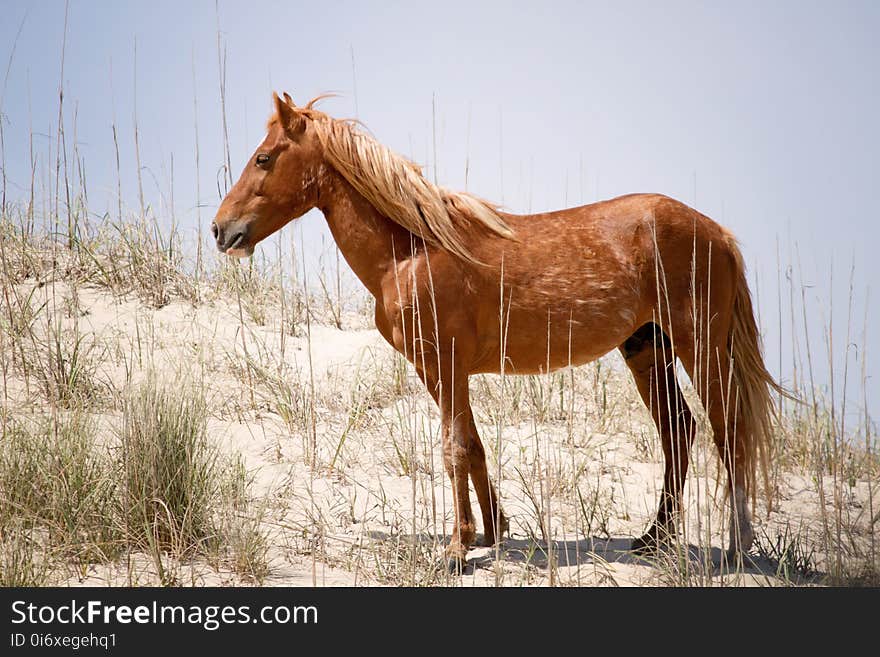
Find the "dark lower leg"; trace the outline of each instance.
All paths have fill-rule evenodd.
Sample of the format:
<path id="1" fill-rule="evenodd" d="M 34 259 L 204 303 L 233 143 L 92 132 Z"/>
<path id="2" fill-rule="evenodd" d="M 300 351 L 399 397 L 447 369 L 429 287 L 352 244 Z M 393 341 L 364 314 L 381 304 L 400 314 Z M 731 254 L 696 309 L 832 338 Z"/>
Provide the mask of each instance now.
<path id="1" fill-rule="evenodd" d="M 696 426 L 689 408 L 675 377 L 674 359 L 666 336 L 655 327 L 651 331 L 639 330 L 621 349 L 644 403 L 650 410 L 662 442 L 665 463 L 663 485 L 658 511 L 654 522 L 646 533 L 633 541 L 632 548 L 638 550 L 653 549 L 660 541 L 674 533 L 674 523 L 679 511 L 683 487 L 688 467 L 690 447 L 694 438 Z"/>
<path id="2" fill-rule="evenodd" d="M 651 548 L 661 541 L 675 533 L 675 524 L 680 508 L 683 488 L 688 466 L 690 446 L 694 437 L 695 426 L 689 410 L 685 406 L 683 411 L 679 411 L 673 427 L 663 430 L 661 435 L 665 460 L 663 487 L 657 515 L 654 522 L 647 532 L 633 543 L 633 549 Z M 678 403 L 684 403 L 684 399 L 680 398 Z M 664 409 L 663 413 L 668 417 L 668 412 Z"/>

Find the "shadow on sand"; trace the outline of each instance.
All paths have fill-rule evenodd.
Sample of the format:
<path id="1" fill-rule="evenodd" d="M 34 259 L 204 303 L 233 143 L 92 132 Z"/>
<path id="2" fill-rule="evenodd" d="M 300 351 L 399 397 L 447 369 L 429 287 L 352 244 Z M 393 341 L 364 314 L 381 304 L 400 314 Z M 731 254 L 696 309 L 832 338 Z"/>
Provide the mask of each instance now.
<path id="1" fill-rule="evenodd" d="M 717 547 L 703 548 L 690 544 L 683 550 L 684 546 L 664 549 L 650 554 L 639 554 L 630 549 L 632 538 L 607 538 L 589 537 L 581 540 L 552 541 L 552 550 L 548 550 L 546 542 L 523 538 L 506 538 L 500 546 L 488 548 L 474 548 L 469 553 L 463 574 L 471 574 L 478 569 L 491 569 L 499 554 L 503 562 L 526 565 L 541 570 L 547 570 L 552 555 L 557 567 L 572 567 L 580 565 L 595 565 L 616 563 L 645 566 L 660 571 L 667 571 L 678 564 L 680 569 L 685 553 L 688 562 L 706 576 L 717 576 L 735 572 L 742 575 L 751 575 L 767 579 L 780 577 L 780 564 L 767 556 L 749 553 L 741 563 L 729 563 L 726 551 Z M 413 545 L 434 545 L 438 539 L 428 534 L 393 536 L 380 531 L 370 531 L 369 536 L 374 540 L 382 542 L 395 539 Z M 789 574 L 790 583 L 804 584 L 817 582 L 822 579 L 822 573 L 800 574 Z M 449 536 L 443 538 L 443 544 L 448 543 Z"/>

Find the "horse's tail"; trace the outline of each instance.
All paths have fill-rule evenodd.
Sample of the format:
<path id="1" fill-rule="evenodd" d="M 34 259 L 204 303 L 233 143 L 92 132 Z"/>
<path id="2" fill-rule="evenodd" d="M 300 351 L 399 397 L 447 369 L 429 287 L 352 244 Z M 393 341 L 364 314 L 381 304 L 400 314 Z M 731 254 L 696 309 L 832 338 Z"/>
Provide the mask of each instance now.
<path id="1" fill-rule="evenodd" d="M 795 399 L 792 395 L 776 382 L 767 370 L 763 360 L 760 338 L 747 281 L 743 256 L 732 235 L 728 241 L 736 263 L 736 284 L 731 325 L 728 340 L 728 348 L 731 360 L 732 377 L 731 400 L 738 409 L 735 440 L 743 441 L 746 479 L 744 486 L 746 494 L 755 499 L 757 470 L 761 470 L 769 500 L 769 466 L 772 456 L 772 426 L 777 414 L 771 393 L 775 392 L 785 397 Z"/>

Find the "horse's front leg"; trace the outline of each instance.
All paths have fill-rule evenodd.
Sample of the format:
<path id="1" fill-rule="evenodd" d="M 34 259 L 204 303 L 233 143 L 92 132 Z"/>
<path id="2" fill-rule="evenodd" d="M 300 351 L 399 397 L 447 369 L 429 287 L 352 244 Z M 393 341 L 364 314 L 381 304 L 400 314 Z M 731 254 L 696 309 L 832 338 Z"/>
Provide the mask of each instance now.
<path id="1" fill-rule="evenodd" d="M 446 555 L 451 570 L 458 570 L 463 566 L 468 549 L 476 542 L 476 526 L 470 502 L 468 483 L 472 467 L 471 425 L 472 419 L 468 395 L 467 375 L 456 373 L 454 367 L 444 368 L 446 377 L 437 377 L 430 367 L 424 369 L 416 367 L 420 376 L 441 410 L 443 463 L 452 485 L 454 512 L 454 524 L 450 541 L 446 549 Z"/>
<path id="2" fill-rule="evenodd" d="M 451 568 L 460 566 L 468 549 L 475 541 L 475 523 L 469 500 L 466 471 L 470 476 L 479 502 L 483 520 L 484 534 L 482 545 L 491 546 L 502 538 L 508 527 L 508 520 L 499 505 L 497 493 L 488 475 L 485 453 L 476 428 L 469 400 L 469 392 L 466 375 L 452 389 L 453 395 L 447 404 L 435 377 L 427 377 L 420 371 L 422 378 L 442 412 L 442 428 L 444 464 L 453 486 L 456 522 L 447 552 Z"/>
<path id="3" fill-rule="evenodd" d="M 470 474 L 482 513 L 484 533 L 483 546 L 490 547 L 503 538 L 508 528 L 508 521 L 499 504 L 497 493 L 489 477 L 484 449 L 477 431 L 470 406 L 468 406 L 468 429 L 469 433 L 468 452 L 470 463 Z"/>
<path id="4" fill-rule="evenodd" d="M 446 555 L 451 569 L 458 569 L 463 566 L 468 549 L 476 542 L 476 525 L 470 503 L 469 488 L 469 478 L 471 467 L 469 452 L 469 431 L 465 417 L 467 413 L 453 408 L 453 403 L 442 411 L 443 421 L 443 454 L 444 466 L 452 484 L 455 519 L 450 542 L 446 549 Z"/>
<path id="5" fill-rule="evenodd" d="M 476 527 L 470 501 L 468 484 L 475 459 L 475 443 L 478 448 L 481 468 L 476 468 L 475 486 L 481 502 L 486 498 L 484 517 L 490 507 L 493 515 L 498 502 L 493 491 L 489 492 L 484 457 L 473 422 L 468 393 L 468 374 L 465 365 L 468 353 L 452 340 L 444 342 L 437 338 L 437 328 L 432 326 L 424 327 L 407 314 L 399 315 L 402 304 L 392 305 L 390 310 L 377 305 L 376 318 L 377 327 L 390 343 L 412 363 L 429 392 L 437 404 L 441 414 L 443 460 L 445 469 L 451 481 L 455 519 L 450 542 L 445 551 L 451 569 L 459 570 L 464 564 L 467 551 L 476 540 Z M 406 297 L 398 291 L 398 298 Z M 404 307 L 411 310 L 416 305 Z M 494 529 L 494 522 L 488 526 Z M 430 335 L 432 339 L 422 339 Z"/>

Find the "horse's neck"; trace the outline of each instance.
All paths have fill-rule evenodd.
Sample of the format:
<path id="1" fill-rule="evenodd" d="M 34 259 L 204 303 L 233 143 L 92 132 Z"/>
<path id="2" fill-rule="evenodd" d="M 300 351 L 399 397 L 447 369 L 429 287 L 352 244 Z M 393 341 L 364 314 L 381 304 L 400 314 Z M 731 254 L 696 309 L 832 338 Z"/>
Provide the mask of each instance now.
<path id="1" fill-rule="evenodd" d="M 321 196 L 319 208 L 323 213 L 336 243 L 352 270 L 375 297 L 381 296 L 381 282 L 393 262 L 405 259 L 409 253 L 410 245 L 409 232 L 377 211 L 374 206 L 338 174 L 334 172 Z"/>

